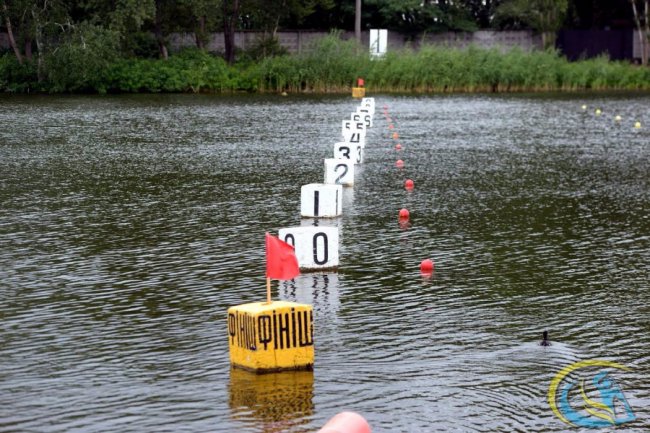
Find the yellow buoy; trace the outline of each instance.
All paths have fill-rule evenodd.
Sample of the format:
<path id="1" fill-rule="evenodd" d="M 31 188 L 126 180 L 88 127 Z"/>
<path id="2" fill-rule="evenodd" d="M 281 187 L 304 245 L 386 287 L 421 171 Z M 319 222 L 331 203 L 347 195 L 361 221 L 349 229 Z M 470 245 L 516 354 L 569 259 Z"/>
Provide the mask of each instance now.
<path id="1" fill-rule="evenodd" d="M 230 359 L 232 366 L 260 373 L 287 370 L 312 370 L 314 362 L 313 326 L 313 310 L 311 305 L 282 301 L 243 304 L 228 308 L 228 328 Z"/>
<path id="2" fill-rule="evenodd" d="M 583 109 L 581 110 L 586 110 L 587 109 L 587 105 L 585 105 L 583 104 L 581 108 Z"/>
<path id="3" fill-rule="evenodd" d="M 599 116 L 601 115 L 601 111 L 600 109 L 596 109 L 595 113 L 598 117 Z"/>
<path id="4" fill-rule="evenodd" d="M 352 97 L 355 98 L 364 98 L 365 96 L 365 88 L 363 87 L 353 87 L 352 90 Z"/>
<path id="5" fill-rule="evenodd" d="M 615 116 L 615 120 L 616 122 L 620 122 L 622 119 L 620 115 L 616 115 L 618 116 Z"/>
<path id="6" fill-rule="evenodd" d="M 641 127 L 641 123 L 638 121 L 636 121 L 634 126 L 636 129 L 640 129 Z"/>

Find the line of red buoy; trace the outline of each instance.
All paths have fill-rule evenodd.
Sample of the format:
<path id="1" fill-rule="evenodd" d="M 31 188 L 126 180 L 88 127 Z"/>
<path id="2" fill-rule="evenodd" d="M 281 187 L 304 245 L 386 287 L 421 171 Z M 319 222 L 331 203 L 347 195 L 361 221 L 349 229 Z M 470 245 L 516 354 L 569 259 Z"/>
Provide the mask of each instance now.
<path id="1" fill-rule="evenodd" d="M 432 259 L 423 259 L 420 264 L 420 271 L 423 276 L 430 276 L 433 274 L 435 265 Z M 405 207 L 399 210 L 399 223 L 401 228 L 408 228 L 409 225 L 410 213 Z M 388 123 L 388 129 L 394 131 L 395 127 L 393 120 L 389 115 L 388 110 L 388 106 L 384 104 L 384 114 L 385 118 Z M 404 187 L 406 191 L 412 191 L 414 188 L 414 181 L 411 179 L 406 179 L 404 183 Z M 405 163 L 402 159 L 398 159 L 395 164 L 396 167 L 400 169 L 404 168 Z M 399 135 L 397 131 L 391 133 L 391 137 L 395 140 L 399 140 Z M 398 142 L 394 147 L 396 151 L 400 151 L 403 147 L 401 143 Z"/>

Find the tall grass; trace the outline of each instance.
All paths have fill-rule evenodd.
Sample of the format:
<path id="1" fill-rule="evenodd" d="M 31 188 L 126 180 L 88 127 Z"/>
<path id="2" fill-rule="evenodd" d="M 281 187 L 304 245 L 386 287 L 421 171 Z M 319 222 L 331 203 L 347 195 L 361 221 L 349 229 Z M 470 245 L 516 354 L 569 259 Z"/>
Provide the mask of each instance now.
<path id="1" fill-rule="evenodd" d="M 290 56 L 267 58 L 256 66 L 257 87 L 260 91 L 321 92 L 348 92 L 357 77 L 366 76 L 372 64 L 363 50 L 362 55 L 359 48 L 354 41 L 342 41 L 335 33 L 318 40 L 301 54 Z"/>
<path id="2" fill-rule="evenodd" d="M 358 76 L 364 77 L 368 90 L 378 92 L 500 92 L 598 90 L 650 90 L 650 69 L 632 65 L 628 63 L 611 61 L 605 56 L 571 63 L 554 51 L 536 51 L 530 52 L 514 49 L 504 52 L 494 49 L 484 49 L 473 47 L 463 49 L 435 46 L 426 46 L 416 51 L 408 49 L 390 52 L 382 60 L 369 60 L 366 51 L 359 49 L 352 41 L 341 41 L 335 34 L 321 40 L 305 54 L 301 55 L 267 59 L 257 66 L 258 89 L 262 91 L 283 91 L 348 92 Z"/>
<path id="3" fill-rule="evenodd" d="M 227 65 L 221 58 L 196 50 L 190 50 L 171 56 L 169 60 L 121 59 L 113 61 L 94 79 L 85 79 L 83 86 L 73 81 L 36 82 L 33 68 L 17 65 L 10 53 L 0 57 L 0 91 L 29 91 L 72 92 L 81 88 L 93 92 L 225 92 L 238 91 L 261 92 L 329 92 L 348 93 L 358 77 L 363 77 L 370 92 L 493 92 L 612 90 L 650 90 L 650 68 L 608 60 L 605 56 L 571 63 L 554 51 L 538 51 L 530 52 L 514 49 L 504 52 L 498 50 L 473 47 L 458 49 L 436 46 L 425 46 L 417 50 L 406 49 L 389 52 L 382 60 L 370 60 L 366 50 L 357 46 L 354 41 L 343 41 L 335 33 L 316 42 L 301 54 L 271 57 L 256 61 L 245 60 L 233 66 Z"/>

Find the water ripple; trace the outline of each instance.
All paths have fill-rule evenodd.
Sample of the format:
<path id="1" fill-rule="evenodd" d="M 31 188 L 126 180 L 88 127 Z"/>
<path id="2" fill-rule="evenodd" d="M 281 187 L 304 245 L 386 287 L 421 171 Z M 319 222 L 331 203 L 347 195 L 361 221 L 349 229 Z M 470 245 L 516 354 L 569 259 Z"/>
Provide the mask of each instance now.
<path id="1" fill-rule="evenodd" d="M 0 431 L 176 431 L 312 432 L 341 410 L 360 411 L 378 432 L 565 432 L 546 402 L 549 381 L 562 367 L 585 358 L 611 359 L 633 367 L 618 380 L 638 418 L 626 431 L 646 431 L 650 421 L 643 409 L 650 404 L 649 362 L 650 160 L 647 129 L 633 130 L 634 119 L 647 126 L 647 96 L 501 96 L 377 97 L 378 107 L 387 104 L 404 149 L 398 154 L 380 109 L 368 137 L 365 158 L 354 187 L 344 189 L 344 215 L 327 223 L 341 229 L 339 272 L 304 274 L 291 281 L 273 283 L 273 297 L 312 304 L 315 312 L 316 371 L 257 376 L 229 368 L 224 311 L 230 306 L 264 298 L 264 232 L 313 222 L 299 219 L 300 185 L 322 181 L 322 159 L 330 156 L 343 119 L 355 104 L 349 98 L 323 97 L 136 95 L 98 97 L 0 96 L 0 203 Z M 430 256 L 437 265 L 431 278 L 419 275 L 419 262 Z M 411 210 L 411 223 L 400 226 L 396 215 L 402 206 Z M 579 110 L 583 100 L 604 110 L 601 117 Z M 541 330 L 549 330 L 553 346 L 540 348 Z M 413 192 L 403 190 L 406 177 L 416 181 Z M 613 112 L 624 117 L 621 126 L 613 124 Z M 406 161 L 403 170 L 394 166 L 397 157 Z"/>

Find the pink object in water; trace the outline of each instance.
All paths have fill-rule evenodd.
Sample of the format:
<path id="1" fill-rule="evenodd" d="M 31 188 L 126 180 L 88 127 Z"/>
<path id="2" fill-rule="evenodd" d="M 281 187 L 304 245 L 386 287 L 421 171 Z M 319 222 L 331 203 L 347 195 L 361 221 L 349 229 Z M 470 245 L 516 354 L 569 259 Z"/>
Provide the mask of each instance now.
<path id="1" fill-rule="evenodd" d="M 371 433 L 371 428 L 367 421 L 360 415 L 354 412 L 341 412 L 329 420 L 317 433 Z"/>

